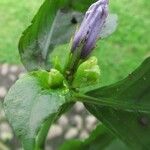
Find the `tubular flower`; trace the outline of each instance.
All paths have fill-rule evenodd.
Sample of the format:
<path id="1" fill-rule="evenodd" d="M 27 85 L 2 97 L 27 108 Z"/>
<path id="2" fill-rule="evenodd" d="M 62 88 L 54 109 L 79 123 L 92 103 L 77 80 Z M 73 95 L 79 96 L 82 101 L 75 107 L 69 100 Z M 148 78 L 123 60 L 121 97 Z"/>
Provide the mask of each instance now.
<path id="1" fill-rule="evenodd" d="M 79 29 L 75 34 L 73 41 L 72 49 L 71 50 L 73 54 L 77 49 L 78 47 L 82 46 L 80 54 L 81 55 L 80 58 L 84 58 L 83 59 L 87 57 L 95 46 L 96 42 L 96 41 L 99 37 L 99 34 L 103 27 L 105 22 L 108 15 L 108 0 L 98 0 L 98 1 L 91 5 L 87 12 L 86 13 L 82 23 Z"/>

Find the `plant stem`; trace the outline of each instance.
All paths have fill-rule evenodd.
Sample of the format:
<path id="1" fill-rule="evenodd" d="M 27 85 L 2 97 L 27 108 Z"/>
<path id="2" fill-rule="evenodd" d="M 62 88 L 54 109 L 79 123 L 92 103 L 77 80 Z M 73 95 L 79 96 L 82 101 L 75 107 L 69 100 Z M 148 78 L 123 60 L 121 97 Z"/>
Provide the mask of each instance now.
<path id="1" fill-rule="evenodd" d="M 82 44 L 81 46 L 77 48 L 74 52 L 70 53 L 70 55 L 68 59 L 64 70 L 64 74 L 66 78 L 66 79 L 71 87 L 72 82 L 74 78 L 74 74 L 75 74 L 77 70 L 79 65 L 81 64 L 83 60 L 82 61 L 80 57 L 81 53 L 81 50 L 83 46 Z"/>
<path id="2" fill-rule="evenodd" d="M 84 103 L 93 104 L 99 106 L 104 106 L 116 108 L 121 109 L 128 111 L 138 111 L 142 112 L 147 113 L 150 111 L 150 106 L 143 106 L 136 104 L 132 103 L 128 103 L 124 102 L 123 103 L 112 98 L 112 101 L 111 98 L 96 98 L 84 95 L 77 93 L 73 93 L 73 97 L 75 98 L 74 101 L 79 101 Z"/>
<path id="3" fill-rule="evenodd" d="M 44 123 L 41 128 L 36 139 L 36 145 L 35 150 L 44 150 L 45 144 L 45 140 L 47 136 L 48 132 L 50 126 L 53 121 L 54 120 L 49 119 L 45 122 Z"/>

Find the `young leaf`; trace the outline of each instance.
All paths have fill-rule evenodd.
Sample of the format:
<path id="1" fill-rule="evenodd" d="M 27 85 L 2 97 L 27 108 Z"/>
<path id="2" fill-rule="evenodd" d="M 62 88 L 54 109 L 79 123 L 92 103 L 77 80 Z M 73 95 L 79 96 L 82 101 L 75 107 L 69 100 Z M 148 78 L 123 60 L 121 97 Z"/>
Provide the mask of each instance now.
<path id="1" fill-rule="evenodd" d="M 94 57 L 91 57 L 87 60 L 85 62 L 81 63 L 76 72 L 74 76 L 75 76 L 73 81 L 72 85 L 74 88 L 78 88 L 85 87 L 91 85 L 97 85 L 95 84 L 99 83 L 100 71 L 100 69 L 98 65 L 97 64 L 97 58 L 93 56 Z"/>
<path id="2" fill-rule="evenodd" d="M 43 147 L 46 136 L 49 128 L 54 121 L 71 105 L 67 104 L 67 102 L 68 102 L 65 97 L 65 96 L 68 92 L 68 90 L 64 86 L 59 89 L 50 89 L 48 82 L 49 73 L 45 71 L 37 71 L 26 75 L 20 79 L 13 85 L 5 99 L 4 104 L 6 115 L 14 130 L 17 135 L 22 141 L 25 150 L 43 150 Z"/>
<path id="3" fill-rule="evenodd" d="M 58 6 L 60 5 L 58 0 L 45 0 L 45 1 L 34 18 L 31 25 L 24 31 L 19 43 L 19 50 L 22 62 L 26 68 L 26 69 L 30 71 L 40 69 L 46 69 L 50 67 L 46 65 L 47 61 L 48 52 L 52 51 L 55 45 L 56 45 L 68 42 L 75 31 L 76 29 L 76 25 L 78 25 L 71 22 L 71 21 L 73 17 L 75 17 L 77 21 L 77 22 L 81 20 L 82 14 L 75 12 L 60 13 L 59 8 L 64 6 Z"/>
<path id="4" fill-rule="evenodd" d="M 39 69 L 40 68 L 45 68 L 45 63 L 47 55 L 47 54 L 50 44 L 51 31 L 54 20 L 58 9 L 58 1 L 51 0 L 45 0 L 45 1 L 34 18 L 31 25 L 24 31 L 19 43 L 19 50 L 22 62 L 26 68 L 26 69 L 30 71 Z"/>
<path id="5" fill-rule="evenodd" d="M 79 12 L 73 11 L 68 10 L 68 11 L 59 10 L 57 13 L 55 20 L 55 22 L 53 24 L 53 29 L 51 37 L 51 42 L 50 42 L 53 46 L 62 44 L 67 43 L 70 41 L 72 36 L 73 36 L 77 26 L 82 20 L 84 15 L 83 14 Z"/>
<path id="6" fill-rule="evenodd" d="M 150 90 L 150 57 L 144 61 L 140 67 L 123 80 L 115 84 L 105 87 L 95 89 L 86 93 L 86 96 L 81 96 L 86 103 L 85 104 L 87 109 L 94 115 L 99 119 L 113 132 L 120 138 L 125 142 L 132 147 L 132 150 L 148 150 L 150 146 Z"/>
<path id="7" fill-rule="evenodd" d="M 124 150 L 128 150 L 128 149 L 121 141 L 117 139 L 109 132 L 108 131 L 103 125 L 98 125 L 94 131 L 90 134 L 89 138 L 87 138 L 87 139 L 83 141 L 77 140 L 71 140 L 66 142 L 61 146 L 59 150 L 71 150 L 69 149 L 74 150 L 114 150 L 119 149 Z"/>

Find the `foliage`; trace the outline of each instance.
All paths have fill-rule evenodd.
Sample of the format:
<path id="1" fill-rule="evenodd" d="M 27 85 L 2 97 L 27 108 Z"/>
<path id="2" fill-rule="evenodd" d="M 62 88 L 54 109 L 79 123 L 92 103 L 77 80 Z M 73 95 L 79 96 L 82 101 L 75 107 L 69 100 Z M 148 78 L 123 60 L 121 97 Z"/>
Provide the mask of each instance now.
<path id="1" fill-rule="evenodd" d="M 149 114 L 150 84 L 150 57 L 148 58 L 131 74 L 127 78 L 112 85 L 101 87 L 99 82 L 100 74 L 100 70 L 96 61 L 101 59 L 101 55 L 96 55 L 97 58 L 93 57 L 88 57 L 85 59 L 78 58 L 78 51 L 77 54 L 69 53 L 63 57 L 62 64 L 58 60 L 65 54 L 58 55 L 54 53 L 54 47 L 69 41 L 76 28 L 77 22 L 81 22 L 82 14 L 93 1 L 91 0 L 86 1 L 52 0 L 45 0 L 43 4 L 34 18 L 31 25 L 24 31 L 19 43 L 19 50 L 21 59 L 24 65 L 29 72 L 25 76 L 21 78 L 13 85 L 5 99 L 4 104 L 6 115 L 14 130 L 17 135 L 21 140 L 25 150 L 43 150 L 45 140 L 48 130 L 53 122 L 57 120 L 62 114 L 71 108 L 76 101 L 82 101 L 89 112 L 90 112 L 101 121 L 104 125 L 99 125 L 89 138 L 84 141 L 71 141 L 60 148 L 60 150 L 64 150 L 76 148 L 77 149 L 90 149 L 88 150 L 108 149 L 112 150 L 118 148 L 123 149 L 144 150 L 149 149 L 150 126 L 149 122 L 150 118 Z M 81 47 L 80 46 L 76 49 L 80 51 Z M 109 130 L 105 129 L 104 124 Z M 64 23 L 60 23 L 63 19 Z"/>
<path id="2" fill-rule="evenodd" d="M 74 140 L 68 141 L 61 146 L 59 150 L 71 150 L 69 149 L 76 150 L 84 150 L 82 149 L 91 150 L 100 150 L 98 149 L 112 150 L 119 149 L 124 150 L 128 150 L 128 148 L 124 143 L 117 139 L 115 139 L 114 135 L 109 132 L 104 126 L 100 124 L 100 125 L 97 126 L 91 134 L 89 138 L 85 139 L 84 141 Z"/>
<path id="3" fill-rule="evenodd" d="M 86 93 L 87 97 L 87 99 L 85 95 L 85 101 L 87 101 L 87 103 L 85 103 L 87 109 L 99 119 L 110 129 L 125 142 L 133 147 L 133 149 L 149 149 L 150 143 L 149 139 L 150 131 L 149 118 L 150 120 L 150 112 L 149 108 L 150 104 L 149 105 L 150 92 L 149 94 L 150 88 L 150 57 L 143 62 L 143 63 L 138 69 L 123 80 L 115 84 L 93 90 Z M 96 105 L 86 104 L 89 103 L 94 103 L 95 100 Z M 101 106 L 96 106 L 99 104 Z"/>

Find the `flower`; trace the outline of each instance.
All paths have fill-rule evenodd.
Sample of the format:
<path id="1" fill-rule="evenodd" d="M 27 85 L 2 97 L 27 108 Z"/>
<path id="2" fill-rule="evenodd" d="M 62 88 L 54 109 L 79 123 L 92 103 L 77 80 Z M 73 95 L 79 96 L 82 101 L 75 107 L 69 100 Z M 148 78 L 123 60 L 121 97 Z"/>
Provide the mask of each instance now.
<path id="1" fill-rule="evenodd" d="M 75 34 L 73 41 L 72 49 L 71 50 L 73 54 L 78 48 L 78 47 L 82 46 L 80 54 L 80 58 L 84 59 L 85 58 L 90 54 L 92 50 L 95 46 L 95 44 L 99 36 L 99 34 L 103 27 L 105 22 L 108 15 L 108 0 L 98 0 L 98 1 L 91 5 L 87 12 L 86 13 L 82 23 L 79 29 Z"/>

